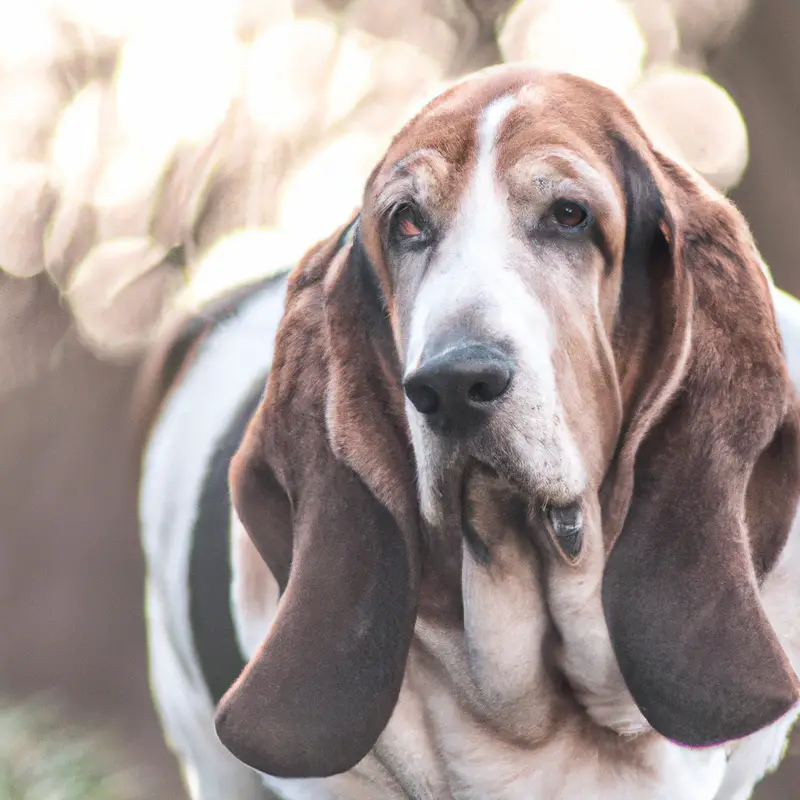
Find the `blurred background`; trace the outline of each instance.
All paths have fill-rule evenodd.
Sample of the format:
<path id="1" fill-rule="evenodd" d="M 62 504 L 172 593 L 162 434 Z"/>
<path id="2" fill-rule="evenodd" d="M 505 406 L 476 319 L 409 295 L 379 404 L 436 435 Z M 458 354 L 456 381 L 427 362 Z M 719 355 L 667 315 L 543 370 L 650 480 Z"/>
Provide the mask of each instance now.
<path id="1" fill-rule="evenodd" d="M 142 353 L 171 315 L 245 279 L 288 267 L 311 243 L 333 231 L 358 204 L 364 181 L 394 132 L 423 103 L 460 75 L 495 62 L 524 60 L 585 75 L 624 94 L 659 145 L 731 195 L 743 211 L 779 286 L 798 295 L 800 279 L 794 256 L 800 175 L 794 140 L 800 127 L 800 4 L 793 0 L 410 0 L 29 0 L 0 8 L 0 605 L 0 800 L 182 799 L 175 766 L 161 739 L 148 692 L 142 612 L 142 564 L 136 530 L 134 470 L 125 435 L 132 378 Z M 800 796 L 800 741 L 757 793 L 760 800 Z"/>

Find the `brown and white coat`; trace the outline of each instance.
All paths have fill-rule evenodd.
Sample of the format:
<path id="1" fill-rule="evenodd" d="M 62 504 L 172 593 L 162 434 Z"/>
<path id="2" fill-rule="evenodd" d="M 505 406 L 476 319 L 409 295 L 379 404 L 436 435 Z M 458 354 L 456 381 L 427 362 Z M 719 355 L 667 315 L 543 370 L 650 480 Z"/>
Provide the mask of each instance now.
<path id="1" fill-rule="evenodd" d="M 798 405 L 776 319 L 800 369 L 800 310 L 770 287 L 745 223 L 731 204 L 654 149 L 616 95 L 579 78 L 510 66 L 483 71 L 433 101 L 399 133 L 369 180 L 358 217 L 309 253 L 287 280 L 260 283 L 186 326 L 154 355 L 143 376 L 145 442 L 141 482 L 142 535 L 148 566 L 147 607 L 154 697 L 195 799 L 262 797 L 264 783 L 284 798 L 618 798 L 740 800 L 780 757 L 798 706 L 800 651 L 800 533 L 795 517 L 800 481 Z"/>

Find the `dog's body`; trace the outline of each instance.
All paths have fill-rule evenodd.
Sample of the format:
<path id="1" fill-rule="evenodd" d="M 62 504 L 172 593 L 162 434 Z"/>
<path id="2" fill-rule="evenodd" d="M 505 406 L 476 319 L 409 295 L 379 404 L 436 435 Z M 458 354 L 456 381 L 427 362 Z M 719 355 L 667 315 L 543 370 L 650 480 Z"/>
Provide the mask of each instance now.
<path id="1" fill-rule="evenodd" d="M 254 286 L 182 331 L 155 356 L 143 382 L 150 387 L 141 486 L 142 535 L 148 567 L 147 607 L 154 697 L 195 799 L 263 797 L 262 781 L 283 798 L 638 798 L 740 800 L 779 759 L 798 709 L 795 677 L 800 651 L 800 527 L 796 517 L 795 398 L 770 319 L 770 291 L 743 235 L 720 223 L 730 209 L 648 155 L 627 117 L 614 132 L 620 192 L 602 163 L 603 135 L 588 149 L 580 145 L 580 123 L 568 133 L 569 153 L 551 132 L 545 148 L 520 139 L 522 106 L 543 107 L 566 79 L 505 70 L 447 95 L 419 118 L 446 122 L 404 130 L 371 180 L 360 219 L 312 252 L 287 283 L 279 279 Z M 751 318 L 732 329 L 707 289 L 724 256 L 692 268 L 690 299 L 659 310 L 631 272 L 652 269 L 659 293 L 680 299 L 682 274 L 677 241 L 708 246 L 680 217 L 681 203 L 710 203 L 726 256 L 752 260 L 721 285 L 745 298 Z M 530 235 L 550 273 L 530 284 L 527 251 L 517 244 L 513 204 L 541 202 L 498 187 L 496 174 L 528 182 L 555 198 L 583 193 L 597 233 L 585 239 L 574 207 L 557 211 L 565 225 Z M 464 349 L 453 331 L 465 338 L 478 399 L 456 397 L 440 380 L 442 359 Z M 773 295 L 790 371 L 800 383 L 800 305 Z M 692 483 L 676 497 L 654 483 L 674 470 L 652 433 L 666 428 L 674 449 L 683 449 Z M 693 392 L 728 369 L 727 342 L 735 349 L 729 407 L 694 405 Z M 422 216 L 408 213 L 404 180 L 435 210 L 440 239 L 430 255 Z M 402 217 L 394 238 L 380 239 L 371 216 L 399 201 Z M 602 91 L 568 79 L 567 87 L 622 114 Z M 603 278 L 584 285 L 570 270 L 596 261 Z M 651 325 L 688 333 L 636 340 L 632 330 Z M 735 566 L 741 539 L 733 527 L 749 525 L 748 566 Z M 763 409 L 737 401 L 754 375 Z M 530 162 L 533 151 L 561 163 L 567 177 Z M 627 446 L 648 469 L 625 480 Z M 479 273 L 491 259 L 509 265 L 486 284 Z M 636 551 L 667 516 L 667 538 Z M 680 588 L 697 563 L 709 584 Z M 714 497 L 742 484 L 748 492 L 718 506 Z M 692 453 L 706 435 L 708 449 L 696 474 Z M 722 539 L 709 527 L 732 508 Z M 520 495 L 548 509 L 544 522 Z M 724 471 L 694 498 L 718 463 Z M 716 505 L 712 522 L 703 521 L 705 502 Z M 693 438 L 681 439 L 687 413 Z M 672 541 L 692 541 L 675 556 Z M 232 458 L 233 505 L 226 475 Z M 664 271 L 669 245 L 675 273 Z M 739 420 L 727 445 L 729 417 Z M 416 173 L 410 151 L 425 161 Z"/>

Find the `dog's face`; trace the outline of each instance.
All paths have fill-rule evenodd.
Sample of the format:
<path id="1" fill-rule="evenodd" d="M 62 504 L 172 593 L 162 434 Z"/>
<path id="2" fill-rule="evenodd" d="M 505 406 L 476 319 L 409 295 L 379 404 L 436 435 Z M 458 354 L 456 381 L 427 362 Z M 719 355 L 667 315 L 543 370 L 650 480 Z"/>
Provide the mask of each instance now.
<path id="1" fill-rule="evenodd" d="M 356 224 L 314 249 L 293 275 L 267 393 L 231 468 L 233 496 L 240 518 L 283 589 L 281 608 L 262 649 L 220 706 L 219 736 L 241 759 L 271 774 L 316 775 L 346 770 L 371 748 L 395 707 L 418 606 L 425 536 L 462 543 L 464 651 L 485 666 L 503 633 L 503 618 L 473 590 L 487 573 L 501 586 L 508 548 L 538 562 L 529 586 L 541 627 L 556 629 L 556 666 L 593 722 L 621 733 L 654 729 L 685 745 L 708 745 L 745 736 L 779 717 L 798 700 L 797 679 L 759 600 L 759 586 L 775 565 L 786 540 L 800 488 L 796 403 L 785 368 L 766 281 L 744 223 L 732 207 L 653 150 L 622 101 L 604 89 L 577 78 L 506 66 L 479 74 L 435 100 L 400 132 L 370 179 Z M 542 649 L 533 645 L 506 671 L 486 678 L 499 700 L 536 693 Z"/>
<path id="2" fill-rule="evenodd" d="M 621 394 L 612 349 L 615 315 L 619 300 L 626 229 L 626 201 L 612 140 L 601 132 L 608 127 L 605 111 L 571 84 L 514 89 L 478 82 L 466 97 L 442 99 L 408 127 L 392 149 L 368 189 L 363 217 L 370 259 L 384 267 L 395 338 L 402 365 L 407 415 L 415 452 L 423 517 L 433 528 L 462 528 L 460 518 L 465 476 L 477 463 L 504 478 L 525 497 L 534 516 L 543 508 L 578 506 L 586 492 L 597 492 L 614 451 L 622 419 Z M 566 114 L 578 122 L 574 127 L 561 124 Z"/>

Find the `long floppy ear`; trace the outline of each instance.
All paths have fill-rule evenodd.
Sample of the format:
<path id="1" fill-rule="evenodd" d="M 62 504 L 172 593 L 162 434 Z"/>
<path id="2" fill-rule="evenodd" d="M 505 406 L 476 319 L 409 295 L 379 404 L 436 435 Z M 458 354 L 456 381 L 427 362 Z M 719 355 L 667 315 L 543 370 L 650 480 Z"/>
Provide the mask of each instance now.
<path id="1" fill-rule="evenodd" d="M 762 608 L 758 584 L 784 545 L 800 492 L 797 402 L 787 374 L 767 282 L 744 221 L 727 201 L 700 188 L 677 166 L 656 154 L 638 155 L 632 146 L 620 141 L 618 151 L 626 185 L 628 212 L 628 247 L 615 343 L 628 418 L 614 468 L 604 486 L 604 520 L 613 541 L 603 579 L 603 606 L 612 644 L 626 684 L 645 717 L 660 734 L 687 746 L 707 746 L 743 737 L 774 721 L 798 701 L 798 681 Z"/>
<path id="2" fill-rule="evenodd" d="M 336 236 L 311 252 L 292 276 L 267 391 L 231 467 L 231 489 L 238 515 L 281 586 L 282 597 L 267 639 L 218 706 L 216 725 L 220 740 L 237 758 L 260 771 L 282 777 L 326 776 L 350 769 L 369 752 L 389 720 L 400 692 L 416 611 L 419 586 L 419 539 L 413 472 L 394 371 L 397 360 L 388 325 L 356 228 Z"/>

